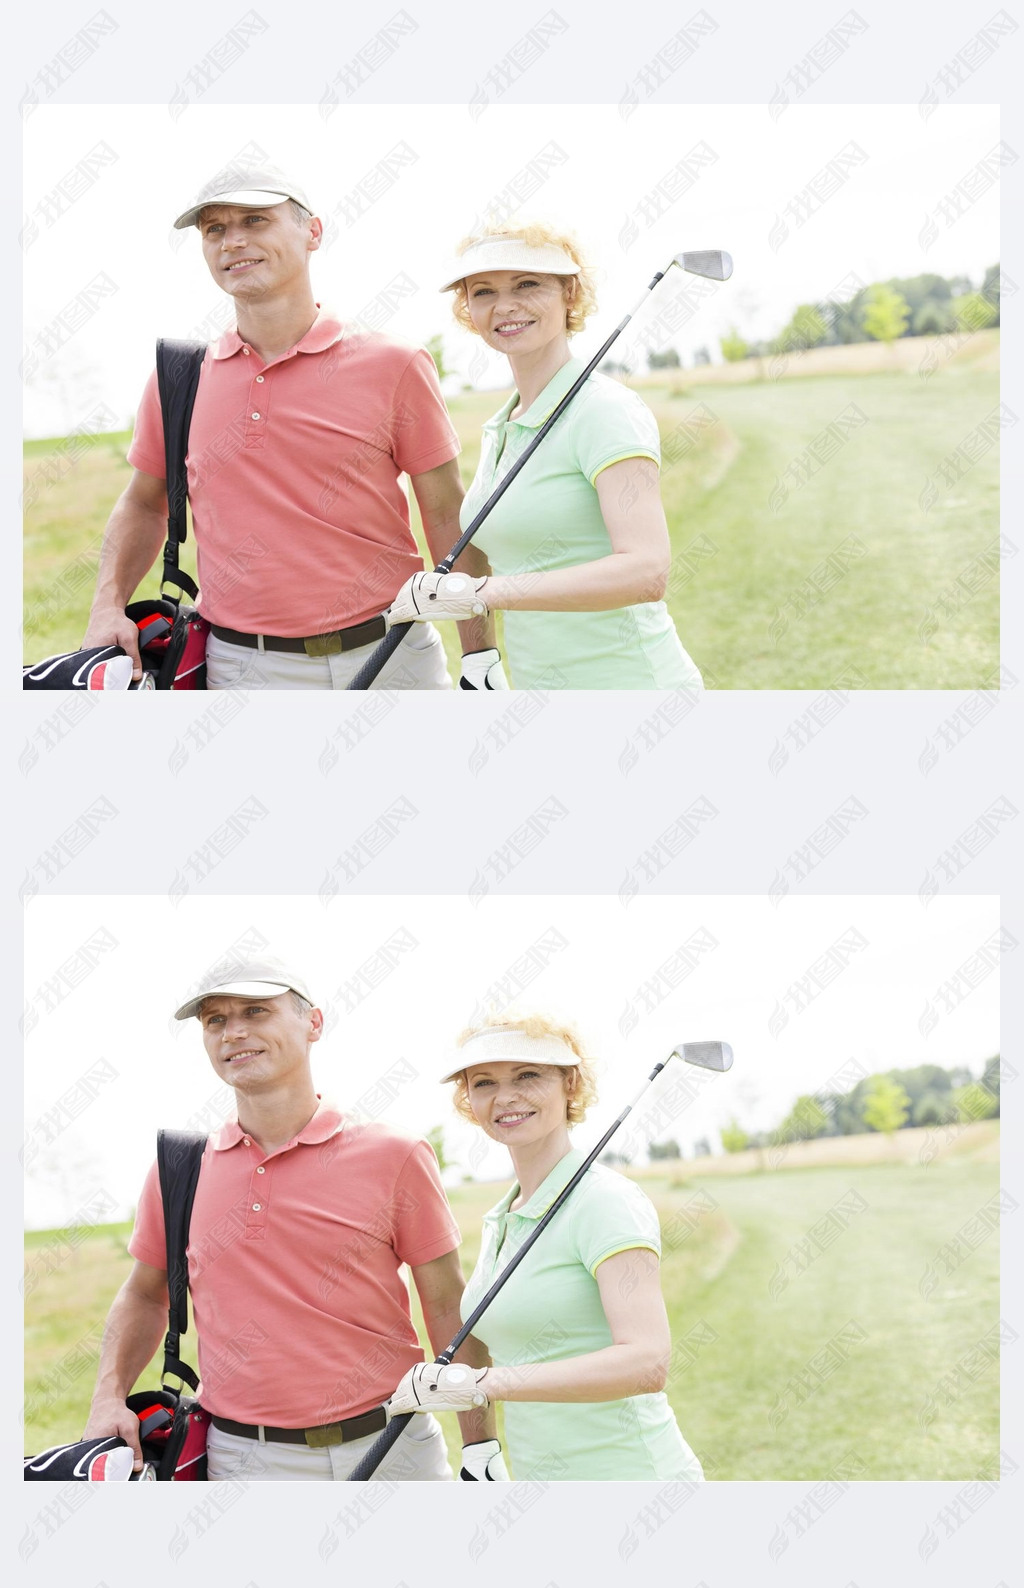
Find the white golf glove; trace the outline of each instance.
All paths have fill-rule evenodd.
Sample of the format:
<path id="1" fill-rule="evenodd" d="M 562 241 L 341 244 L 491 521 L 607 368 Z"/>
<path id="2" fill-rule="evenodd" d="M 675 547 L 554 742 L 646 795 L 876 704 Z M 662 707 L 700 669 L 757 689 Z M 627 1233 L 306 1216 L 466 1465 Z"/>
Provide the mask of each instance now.
<path id="1" fill-rule="evenodd" d="M 458 687 L 463 690 L 508 690 L 509 686 L 503 669 L 500 652 L 495 648 L 487 649 L 463 654 L 461 675 Z"/>
<path id="2" fill-rule="evenodd" d="M 460 1412 L 488 1405 L 487 1395 L 478 1383 L 487 1370 L 456 1364 L 446 1366 L 434 1363 L 419 1363 L 408 1371 L 384 1406 L 389 1418 L 406 1413 L 455 1411 Z"/>
<path id="3" fill-rule="evenodd" d="M 463 621 L 472 617 L 486 615 L 488 608 L 480 593 L 486 582 L 486 577 L 475 579 L 461 573 L 439 574 L 431 571 L 414 574 L 398 591 L 391 605 L 383 615 L 389 627 L 401 622 L 443 620 Z"/>
<path id="4" fill-rule="evenodd" d="M 459 1475 L 461 1481 L 511 1481 L 504 1460 L 499 1440 L 492 1439 L 463 1446 L 461 1469 Z"/>

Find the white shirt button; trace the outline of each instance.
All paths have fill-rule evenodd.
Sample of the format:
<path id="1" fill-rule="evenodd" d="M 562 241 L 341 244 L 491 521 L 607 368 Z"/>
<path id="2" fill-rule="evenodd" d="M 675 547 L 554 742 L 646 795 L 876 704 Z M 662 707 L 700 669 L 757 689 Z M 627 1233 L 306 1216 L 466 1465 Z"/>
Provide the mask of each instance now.
<path id="1" fill-rule="evenodd" d="M 248 346 L 244 346 L 242 350 L 247 357 L 250 353 L 250 349 Z"/>
<path id="2" fill-rule="evenodd" d="M 252 1204 L 252 1211 L 260 1211 L 262 1205 L 257 1202 L 257 1203 Z"/>
<path id="3" fill-rule="evenodd" d="M 252 419 L 258 421 L 261 417 L 260 412 L 254 412 L 250 415 Z"/>
<path id="4" fill-rule="evenodd" d="M 262 1166 L 257 1166 L 256 1173 L 261 1175 L 265 1173 L 265 1168 Z"/>
<path id="5" fill-rule="evenodd" d="M 260 375 L 256 377 L 256 383 L 264 383 L 264 375 Z"/>
<path id="6" fill-rule="evenodd" d="M 243 1137 L 243 1143 L 247 1146 L 251 1145 L 250 1137 Z"/>

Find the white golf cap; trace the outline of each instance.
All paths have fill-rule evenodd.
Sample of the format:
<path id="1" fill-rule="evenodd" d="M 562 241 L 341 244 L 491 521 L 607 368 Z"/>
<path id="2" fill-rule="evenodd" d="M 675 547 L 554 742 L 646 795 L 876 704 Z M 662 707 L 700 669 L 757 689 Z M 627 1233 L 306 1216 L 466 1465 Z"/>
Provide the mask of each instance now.
<path id="1" fill-rule="evenodd" d="M 540 273 L 564 275 L 578 275 L 581 267 L 565 250 L 553 244 L 530 245 L 520 238 L 495 236 L 483 238 L 472 244 L 450 264 L 440 291 L 450 290 L 466 277 L 498 270 L 529 271 Z"/>
<path id="2" fill-rule="evenodd" d="M 270 208 L 292 199 L 313 214 L 313 209 L 302 188 L 278 168 L 268 164 L 259 165 L 237 162 L 222 169 L 200 189 L 192 205 L 174 220 L 174 229 L 184 229 L 195 224 L 202 209 L 208 205 L 225 204 L 256 208 Z"/>
<path id="3" fill-rule="evenodd" d="M 493 1062 L 526 1061 L 572 1068 L 580 1063 L 578 1055 L 562 1039 L 549 1035 L 534 1037 L 519 1029 L 507 1027 L 488 1027 L 467 1040 L 458 1050 L 454 1066 L 451 1055 L 445 1062 L 446 1073 L 441 1076 L 442 1083 L 454 1081 L 461 1072 L 471 1066 Z"/>
<path id="4" fill-rule="evenodd" d="M 287 968 L 278 959 L 266 958 L 238 962 L 225 971 L 223 964 L 214 968 L 202 980 L 198 990 L 175 1011 L 175 1020 L 184 1020 L 198 1015 L 202 1001 L 206 998 L 216 996 L 232 996 L 266 998 L 277 997 L 292 990 L 311 1004 L 315 1003 L 303 979 Z"/>

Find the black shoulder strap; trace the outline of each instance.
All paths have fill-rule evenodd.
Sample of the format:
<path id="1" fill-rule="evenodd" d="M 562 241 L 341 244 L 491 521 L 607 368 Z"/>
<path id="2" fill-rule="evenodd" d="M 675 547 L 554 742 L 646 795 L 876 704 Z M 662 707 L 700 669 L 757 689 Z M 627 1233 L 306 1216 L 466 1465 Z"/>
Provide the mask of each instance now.
<path id="1" fill-rule="evenodd" d="M 188 1277 L 186 1251 L 192 1210 L 201 1162 L 207 1139 L 205 1134 L 183 1131 L 159 1130 L 157 1140 L 157 1158 L 164 1213 L 169 1299 L 168 1331 L 164 1344 L 163 1378 L 172 1373 L 195 1390 L 199 1382 L 196 1373 L 180 1359 L 180 1337 L 188 1331 Z"/>
<path id="2" fill-rule="evenodd" d="M 198 594 L 198 587 L 188 574 L 183 573 L 178 566 L 178 548 L 186 539 L 188 490 L 185 462 L 190 424 L 201 368 L 207 348 L 207 343 L 160 338 L 157 343 L 156 362 L 165 440 L 165 460 L 168 503 L 168 537 L 165 545 L 161 586 L 172 583 L 195 600 Z"/>

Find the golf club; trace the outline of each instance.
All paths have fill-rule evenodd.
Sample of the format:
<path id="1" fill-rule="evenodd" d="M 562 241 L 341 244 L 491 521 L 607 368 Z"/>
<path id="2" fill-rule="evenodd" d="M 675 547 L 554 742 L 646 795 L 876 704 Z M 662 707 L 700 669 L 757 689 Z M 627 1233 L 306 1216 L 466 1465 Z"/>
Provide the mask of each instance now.
<path id="1" fill-rule="evenodd" d="M 722 1072 L 731 1068 L 733 1061 L 732 1046 L 723 1042 L 680 1043 L 665 1059 L 657 1064 L 631 1102 L 624 1108 L 539 1221 L 530 1235 L 516 1252 L 451 1342 L 435 1359 L 436 1364 L 449 1365 L 453 1357 L 516 1268 L 565 1202 L 659 1073 L 675 1058 L 702 1068 Z M 349 1476 L 348 1481 L 367 1481 L 372 1476 L 405 1427 L 417 1413 L 403 1413 L 393 1418 Z"/>
<path id="2" fill-rule="evenodd" d="M 450 573 L 456 560 L 467 547 L 488 515 L 582 386 L 602 360 L 656 285 L 675 264 L 685 272 L 720 281 L 728 280 L 734 271 L 731 255 L 718 249 L 676 254 L 663 271 L 657 272 L 638 301 L 610 335 L 557 405 L 530 443 L 508 472 L 449 552 L 435 567 L 434 572 L 444 574 Z M 392 626 L 347 687 L 351 690 L 367 690 L 413 624 L 406 622 Z"/>

